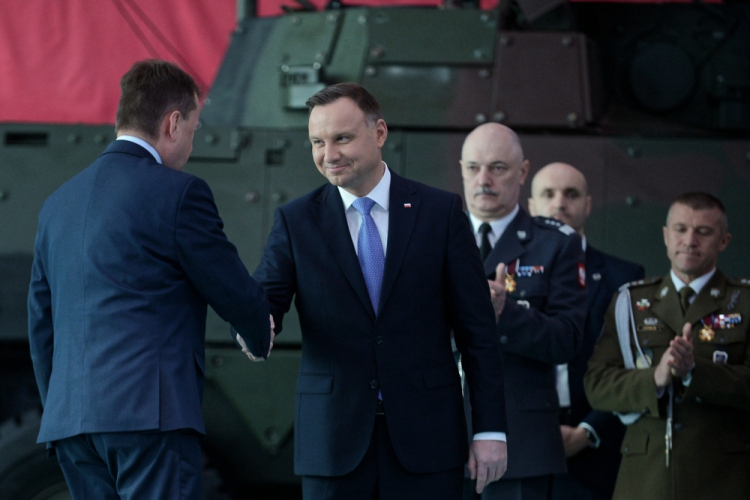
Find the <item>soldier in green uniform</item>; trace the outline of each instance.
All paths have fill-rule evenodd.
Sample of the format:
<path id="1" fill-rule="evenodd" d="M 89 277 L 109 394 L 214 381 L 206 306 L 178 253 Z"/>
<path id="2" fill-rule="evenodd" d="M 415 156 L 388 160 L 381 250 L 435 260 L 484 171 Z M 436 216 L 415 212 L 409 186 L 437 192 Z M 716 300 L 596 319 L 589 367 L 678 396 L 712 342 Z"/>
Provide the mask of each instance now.
<path id="1" fill-rule="evenodd" d="M 593 408 L 617 413 L 628 427 L 621 449 L 623 455 L 613 499 L 750 499 L 750 341 L 750 281 L 728 279 L 716 266 L 718 254 L 730 243 L 726 212 L 720 201 L 709 194 L 697 192 L 680 196 L 671 205 L 663 232 L 672 271 L 664 277 L 631 283 L 622 287 L 608 310 L 604 331 L 592 357 L 584 380 L 587 396 Z"/>

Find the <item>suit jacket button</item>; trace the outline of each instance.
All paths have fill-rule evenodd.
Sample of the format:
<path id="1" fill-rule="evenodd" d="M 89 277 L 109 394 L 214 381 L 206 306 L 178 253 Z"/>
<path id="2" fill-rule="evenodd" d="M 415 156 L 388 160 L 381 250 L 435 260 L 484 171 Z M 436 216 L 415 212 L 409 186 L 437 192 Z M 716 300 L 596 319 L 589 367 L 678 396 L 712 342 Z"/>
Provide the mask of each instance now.
<path id="1" fill-rule="evenodd" d="M 674 429 L 677 431 L 679 431 L 683 429 L 683 425 L 681 423 L 677 423 L 674 425 Z"/>
<path id="2" fill-rule="evenodd" d="M 373 389 L 377 389 L 379 386 L 379 384 L 377 380 L 372 380 L 370 383 L 370 387 Z"/>
<path id="3" fill-rule="evenodd" d="M 504 335 L 500 337 L 500 343 L 504 345 L 508 343 L 508 339 L 507 336 Z"/>
<path id="4" fill-rule="evenodd" d="M 379 335 L 375 337 L 375 341 L 378 345 L 382 344 L 383 340 L 383 337 Z"/>

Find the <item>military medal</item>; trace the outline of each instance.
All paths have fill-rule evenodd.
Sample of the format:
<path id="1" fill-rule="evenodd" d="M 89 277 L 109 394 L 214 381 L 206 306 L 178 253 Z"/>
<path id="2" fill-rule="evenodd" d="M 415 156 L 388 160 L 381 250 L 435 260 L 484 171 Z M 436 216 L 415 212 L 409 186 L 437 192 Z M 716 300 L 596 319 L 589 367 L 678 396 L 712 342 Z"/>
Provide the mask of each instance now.
<path id="1" fill-rule="evenodd" d="M 709 342 L 713 340 L 715 336 L 715 332 L 712 327 L 713 325 L 713 316 L 709 316 L 701 320 L 704 326 L 699 333 L 699 339 L 704 342 Z"/>
<path id="2" fill-rule="evenodd" d="M 645 298 L 643 298 L 636 303 L 636 307 L 637 307 L 639 311 L 643 311 L 649 308 L 650 306 L 650 302 Z"/>
<path id="3" fill-rule="evenodd" d="M 517 282 L 515 280 L 515 275 L 520 259 L 515 259 L 517 260 L 509 264 L 508 263 L 505 280 L 505 285 L 507 292 L 512 293 L 516 290 L 517 286 Z"/>

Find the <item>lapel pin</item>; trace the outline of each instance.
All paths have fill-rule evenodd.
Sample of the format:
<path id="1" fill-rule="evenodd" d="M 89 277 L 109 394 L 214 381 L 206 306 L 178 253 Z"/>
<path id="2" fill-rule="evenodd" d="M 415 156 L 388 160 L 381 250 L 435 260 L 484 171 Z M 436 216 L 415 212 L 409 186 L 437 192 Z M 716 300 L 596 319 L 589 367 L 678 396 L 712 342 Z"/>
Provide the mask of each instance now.
<path id="1" fill-rule="evenodd" d="M 592 275 L 592 279 L 595 281 L 600 281 L 602 276 L 601 275 L 600 273 L 595 273 Z"/>
<path id="2" fill-rule="evenodd" d="M 720 290 L 717 288 L 712 288 L 710 291 L 710 295 L 713 297 L 718 297 L 720 293 Z"/>
<path id="3" fill-rule="evenodd" d="M 660 293 L 660 297 L 663 298 L 667 295 L 668 291 L 668 287 L 664 287 L 661 291 Z"/>
<path id="4" fill-rule="evenodd" d="M 404 208 L 411 208 L 412 206 L 412 204 L 410 203 L 404 203 Z"/>

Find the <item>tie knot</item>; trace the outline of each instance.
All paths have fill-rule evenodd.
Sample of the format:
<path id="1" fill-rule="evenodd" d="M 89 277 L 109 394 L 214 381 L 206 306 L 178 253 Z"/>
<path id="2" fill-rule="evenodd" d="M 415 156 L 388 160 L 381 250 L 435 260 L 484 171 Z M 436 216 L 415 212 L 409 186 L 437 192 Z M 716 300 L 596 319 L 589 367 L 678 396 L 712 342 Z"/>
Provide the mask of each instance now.
<path id="1" fill-rule="evenodd" d="M 370 213 L 371 210 L 375 203 L 375 201 L 369 198 L 365 197 L 363 198 L 358 198 L 354 201 L 352 205 L 360 214 L 364 216 Z"/>
<path id="2" fill-rule="evenodd" d="M 686 286 L 681 288 L 678 293 L 680 297 L 680 302 L 683 310 L 683 314 L 686 312 L 690 305 L 689 299 L 695 294 L 694 290 L 690 286 Z"/>
<path id="3" fill-rule="evenodd" d="M 489 233 L 492 229 L 489 223 L 484 222 L 480 225 L 478 230 L 481 235 L 485 235 Z"/>

